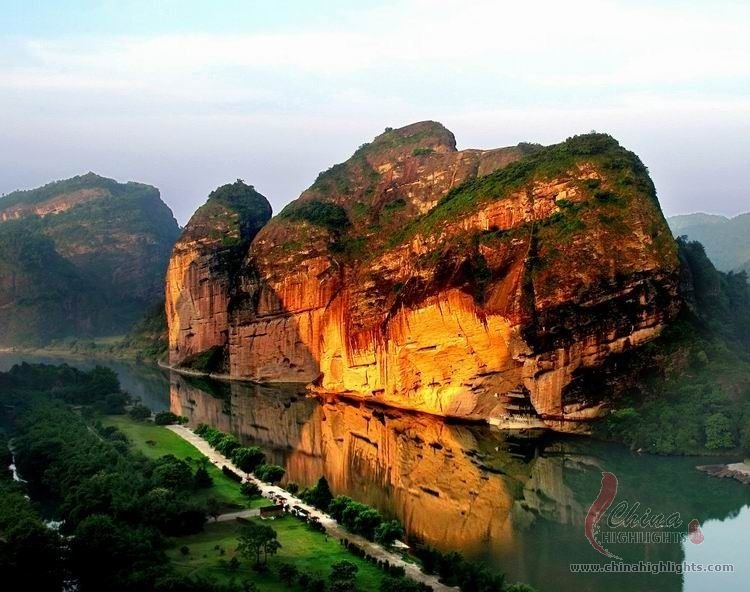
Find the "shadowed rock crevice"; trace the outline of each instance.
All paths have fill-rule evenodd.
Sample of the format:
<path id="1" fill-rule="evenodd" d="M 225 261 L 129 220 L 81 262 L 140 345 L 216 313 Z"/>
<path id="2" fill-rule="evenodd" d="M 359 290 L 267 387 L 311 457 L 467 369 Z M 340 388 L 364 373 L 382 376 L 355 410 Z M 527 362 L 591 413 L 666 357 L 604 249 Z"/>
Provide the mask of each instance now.
<path id="1" fill-rule="evenodd" d="M 386 132 L 359 148 L 351 158 L 321 174 L 313 185 L 256 234 L 237 273 L 215 283 L 222 327 L 229 327 L 208 345 L 224 347 L 231 376 L 261 381 L 309 381 L 320 392 L 344 393 L 445 416 L 488 420 L 502 426 L 571 428 L 600 414 L 607 393 L 583 394 L 570 386 L 583 369 L 597 369 L 609 358 L 654 339 L 678 312 L 678 258 L 648 174 L 638 157 L 604 134 L 589 134 L 552 146 L 522 145 L 490 151 L 456 150 L 454 136 L 438 123 L 425 122 Z M 174 343 L 183 356 L 185 344 L 176 333 Z"/>

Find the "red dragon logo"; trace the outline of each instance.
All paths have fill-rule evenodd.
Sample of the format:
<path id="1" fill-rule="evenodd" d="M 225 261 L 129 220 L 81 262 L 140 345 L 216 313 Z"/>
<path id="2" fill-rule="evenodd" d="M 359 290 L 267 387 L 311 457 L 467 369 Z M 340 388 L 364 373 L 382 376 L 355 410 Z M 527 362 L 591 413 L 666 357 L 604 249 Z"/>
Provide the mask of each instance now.
<path id="1" fill-rule="evenodd" d="M 602 472 L 602 479 L 599 494 L 590 507 L 585 520 L 585 536 L 593 548 L 606 557 L 621 560 L 622 558 L 612 553 L 601 545 L 596 538 L 596 528 L 599 521 L 611 505 L 616 496 L 618 488 L 618 482 L 617 478 L 613 473 L 607 472 Z"/>

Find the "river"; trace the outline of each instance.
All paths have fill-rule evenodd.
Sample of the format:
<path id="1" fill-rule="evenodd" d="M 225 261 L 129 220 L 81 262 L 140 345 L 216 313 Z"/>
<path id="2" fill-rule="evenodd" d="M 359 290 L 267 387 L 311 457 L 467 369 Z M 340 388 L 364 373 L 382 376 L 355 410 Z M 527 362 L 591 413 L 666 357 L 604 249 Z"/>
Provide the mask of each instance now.
<path id="1" fill-rule="evenodd" d="M 348 495 L 400 520 L 409 533 L 445 551 L 455 550 L 508 574 L 510 580 L 526 581 L 541 591 L 584 592 L 602 590 L 700 592 L 707 590 L 737 591 L 750 589 L 750 568 L 746 561 L 750 540 L 750 488 L 734 481 L 715 479 L 694 469 L 696 465 L 720 460 L 635 454 L 622 447 L 585 438 L 542 435 L 521 437 L 483 426 L 448 423 L 437 418 L 337 399 L 319 400 L 306 397 L 301 385 L 267 386 L 219 382 L 183 376 L 148 366 L 105 362 L 117 372 L 124 388 L 155 411 L 167 409 L 188 417 L 191 425 L 204 422 L 264 448 L 272 461 L 285 466 L 288 479 L 306 487 L 325 474 L 335 493 Z M 599 491 L 603 471 L 616 475 L 618 486 L 615 503 L 626 501 L 665 515 L 678 513 L 682 532 L 693 518 L 700 523 L 703 541 L 635 542 L 603 545 L 630 564 L 640 561 L 733 565 L 734 573 L 590 574 L 572 573 L 570 564 L 605 564 L 611 562 L 590 545 L 583 531 L 586 513 Z M 19 361 L 17 356 L 1 355 L 0 371 Z M 27 361 L 62 362 L 60 358 L 24 357 Z M 68 359 L 69 364 L 84 368 L 94 364 Z M 635 536 L 642 536 L 643 530 L 621 529 Z"/>

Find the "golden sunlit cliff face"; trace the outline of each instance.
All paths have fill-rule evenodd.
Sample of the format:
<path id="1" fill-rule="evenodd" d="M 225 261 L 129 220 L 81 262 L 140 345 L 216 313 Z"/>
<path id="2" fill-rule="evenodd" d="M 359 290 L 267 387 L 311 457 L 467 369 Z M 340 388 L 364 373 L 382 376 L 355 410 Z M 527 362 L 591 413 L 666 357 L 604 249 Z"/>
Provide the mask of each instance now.
<path id="1" fill-rule="evenodd" d="M 223 364 L 232 376 L 262 381 L 310 381 L 318 391 L 349 394 L 440 415 L 485 420 L 504 426 L 546 426 L 566 430 L 601 413 L 605 395 L 585 389 L 589 374 L 611 356 L 652 340 L 679 311 L 676 248 L 663 217 L 649 176 L 639 159 L 606 134 L 581 135 L 554 146 L 521 145 L 492 151 L 456 150 L 453 135 L 438 123 L 425 122 L 386 132 L 356 151 L 351 159 L 322 173 L 313 185 L 258 232 L 233 283 Z M 175 363 L 184 358 L 184 346 L 169 320 Z"/>
<path id="2" fill-rule="evenodd" d="M 188 418 L 191 425 L 206 423 L 263 448 L 270 462 L 279 463 L 287 469 L 287 479 L 303 486 L 313 485 L 324 475 L 335 493 L 350 496 L 400 520 L 410 534 L 444 549 L 460 549 L 475 555 L 483 551 L 512 548 L 519 525 L 527 525 L 539 517 L 569 524 L 582 524 L 586 508 L 565 485 L 563 455 L 553 458 L 538 458 L 533 440 L 513 440 L 507 433 L 481 426 L 451 425 L 433 417 L 369 405 L 361 401 L 319 400 L 299 396 L 299 389 L 233 382 L 229 384 L 196 383 L 194 378 L 171 375 L 171 411 Z M 209 395 L 204 388 L 222 389 Z"/>
<path id="3" fill-rule="evenodd" d="M 237 183 L 225 185 L 212 192 L 206 204 L 193 215 L 173 249 L 166 276 L 166 307 L 169 331 L 169 358 L 171 363 L 185 362 L 213 348 L 224 349 L 228 333 L 228 309 L 234 281 L 242 259 L 252 239 L 258 231 L 271 217 L 271 208 L 266 198 L 238 179 Z"/>

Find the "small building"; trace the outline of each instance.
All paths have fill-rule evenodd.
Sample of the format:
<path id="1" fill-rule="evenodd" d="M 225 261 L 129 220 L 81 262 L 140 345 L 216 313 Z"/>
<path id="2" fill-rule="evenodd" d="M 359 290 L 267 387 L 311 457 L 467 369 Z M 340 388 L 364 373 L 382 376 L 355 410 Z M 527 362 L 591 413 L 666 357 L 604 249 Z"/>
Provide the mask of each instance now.
<path id="1" fill-rule="evenodd" d="M 271 518 L 283 515 L 284 511 L 284 506 L 279 504 L 271 506 L 265 506 L 260 508 L 260 516 L 262 519 L 267 518 Z"/>

